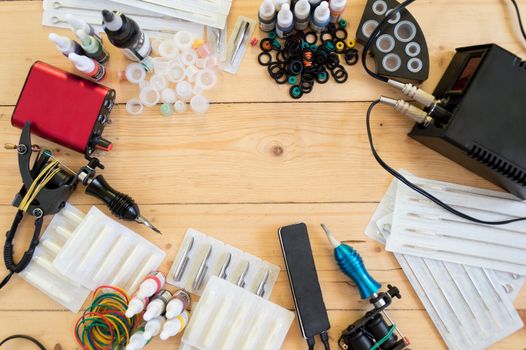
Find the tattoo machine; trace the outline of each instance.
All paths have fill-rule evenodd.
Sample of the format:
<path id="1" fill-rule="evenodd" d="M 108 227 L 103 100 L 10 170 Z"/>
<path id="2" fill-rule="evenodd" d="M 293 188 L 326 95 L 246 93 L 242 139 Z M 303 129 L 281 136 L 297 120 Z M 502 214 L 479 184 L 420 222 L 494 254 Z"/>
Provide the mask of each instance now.
<path id="1" fill-rule="evenodd" d="M 55 214 L 62 209 L 80 181 L 86 187 L 85 192 L 102 200 L 117 218 L 139 222 L 160 233 L 149 221 L 142 217 L 138 206 L 132 198 L 113 189 L 101 175 L 96 176 L 95 172 L 96 168 L 105 168 L 98 159 L 92 156 L 96 149 L 110 151 L 112 143 L 101 137 L 104 127 L 110 123 L 109 115 L 114 104 L 115 91 L 42 62 L 36 62 L 30 70 L 12 116 L 12 124 L 22 129 L 19 145 L 6 144 L 6 148 L 17 150 L 19 168 L 23 183 L 12 204 L 19 209 L 10 229 L 7 233 L 3 259 L 10 274 L 0 283 L 0 289 L 7 283 L 12 275 L 22 271 L 29 263 L 38 243 L 44 216 Z M 31 143 L 31 132 L 41 137 L 84 154 L 89 163 L 76 172 L 67 167 L 54 157 L 50 150 L 41 151 L 40 147 Z M 35 227 L 29 248 L 18 263 L 14 263 L 13 250 L 13 239 L 25 213 L 35 217 Z M 32 168 L 30 164 L 32 153 L 37 153 Z"/>
<path id="2" fill-rule="evenodd" d="M 353 280 L 359 291 L 362 299 L 368 299 L 374 308 L 366 313 L 363 317 L 347 327 L 342 333 L 338 342 L 339 347 L 344 350 L 373 350 L 377 349 L 388 350 L 399 350 L 406 349 L 410 344 L 408 339 L 404 337 L 400 330 L 385 311 L 395 297 L 401 299 L 399 289 L 389 284 L 387 292 L 379 292 L 381 285 L 371 277 L 365 267 L 361 256 L 351 247 L 336 240 L 331 234 L 328 228 L 322 224 L 322 227 L 326 233 L 329 240 L 334 249 L 334 256 L 342 272 Z M 389 320 L 390 325 L 385 321 L 384 317 Z"/>

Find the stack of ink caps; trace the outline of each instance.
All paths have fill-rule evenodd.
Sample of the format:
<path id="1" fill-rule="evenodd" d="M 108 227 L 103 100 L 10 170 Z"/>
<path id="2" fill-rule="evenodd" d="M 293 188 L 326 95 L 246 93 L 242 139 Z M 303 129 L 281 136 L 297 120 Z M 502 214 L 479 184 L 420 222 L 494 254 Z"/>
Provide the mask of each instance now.
<path id="1" fill-rule="evenodd" d="M 120 80 L 126 79 L 130 82 L 139 85 L 140 89 L 139 97 L 129 100 L 126 105 L 127 112 L 134 115 L 142 114 L 144 107 L 152 107 L 161 102 L 160 110 L 163 115 L 170 116 L 175 112 L 181 113 L 186 111 L 188 101 L 192 110 L 197 113 L 205 113 L 209 106 L 209 100 L 202 95 L 203 91 L 210 89 L 217 84 L 217 76 L 214 69 L 218 63 L 211 54 L 211 48 L 207 43 L 195 40 L 193 35 L 186 31 L 179 31 L 172 38 L 161 41 L 157 40 L 154 49 L 161 57 L 151 58 L 152 47 L 148 37 L 131 19 L 122 14 L 108 11 L 103 11 L 105 31 L 113 44 L 121 49 L 126 57 L 139 62 L 130 64 L 119 76 Z M 131 38 L 139 39 L 145 45 L 135 47 L 128 45 Z M 146 81 L 147 74 L 153 70 L 153 75 Z M 131 28 L 131 24 L 135 24 L 133 31 L 127 31 L 126 28 Z M 146 45 L 147 49 L 140 51 Z"/>
<path id="2" fill-rule="evenodd" d="M 187 109 L 187 103 L 189 103 L 191 110 L 200 114 L 205 113 L 209 107 L 209 101 L 203 94 L 217 84 L 218 78 L 217 74 L 218 60 L 212 53 L 210 45 L 201 40 L 195 40 L 191 32 L 181 31 L 169 39 L 152 41 L 154 56 L 151 60 L 151 66 L 138 63 L 133 63 L 127 66 L 120 76 L 121 80 L 125 79 L 139 86 L 139 96 L 128 101 L 126 107 L 129 114 L 136 115 L 142 114 L 145 107 L 152 107 L 161 102 L 160 112 L 166 116 L 170 116 L 176 113 L 184 113 Z"/>
<path id="3" fill-rule="evenodd" d="M 119 79 L 136 84 L 140 87 L 139 97 L 128 100 L 126 107 L 129 114 L 136 115 L 142 114 L 145 107 L 152 107 L 161 102 L 160 112 L 166 116 L 186 112 L 188 103 L 195 113 L 205 113 L 209 107 L 209 101 L 202 93 L 214 87 L 218 80 L 216 69 L 219 61 L 211 52 L 220 53 L 219 49 L 215 48 L 201 40 L 196 40 L 192 33 L 183 30 L 164 40 L 155 39 L 151 41 L 147 33 L 141 29 L 135 21 L 120 12 L 102 10 L 103 28 L 112 44 L 121 50 L 125 57 L 134 62 L 119 72 Z M 76 17 L 70 16 L 68 18 L 71 28 L 80 40 L 80 44 L 66 37 L 51 33 L 49 39 L 54 42 L 59 50 L 72 61 L 80 72 L 95 81 L 102 81 L 106 75 L 104 64 L 108 61 L 109 55 L 103 46 L 101 38 L 90 24 Z M 159 56 L 152 58 L 152 51 Z M 152 76 L 147 79 L 149 72 Z"/>
<path id="4" fill-rule="evenodd" d="M 258 61 L 262 66 L 266 66 L 269 74 L 278 84 L 290 84 L 289 94 L 292 98 L 297 99 L 312 91 L 315 82 L 323 84 L 329 81 L 331 76 L 338 83 L 347 82 L 348 74 L 341 61 L 351 66 L 358 62 L 358 51 L 354 49 L 355 43 L 354 39 L 349 39 L 347 31 L 347 21 L 341 17 L 346 5 L 346 0 L 332 0 L 330 4 L 326 1 L 311 1 L 305 0 L 293 1 L 292 9 L 287 1 L 280 1 L 264 0 L 260 8 L 258 15 L 261 30 L 268 33 L 268 37 L 260 41 L 261 52 L 258 56 Z"/>
<path id="5" fill-rule="evenodd" d="M 159 335 L 161 340 L 166 340 L 178 334 L 183 331 L 187 324 L 189 319 L 189 313 L 188 309 L 191 303 L 191 297 L 185 290 L 179 290 L 173 293 L 168 290 L 163 288 L 167 279 L 164 274 L 158 271 L 152 271 L 141 284 L 137 292 L 131 299 L 128 304 L 125 316 L 129 318 L 140 315 L 143 321 L 142 326 L 136 330 L 130 338 L 125 350 L 139 350 L 145 347 L 155 336 Z"/>

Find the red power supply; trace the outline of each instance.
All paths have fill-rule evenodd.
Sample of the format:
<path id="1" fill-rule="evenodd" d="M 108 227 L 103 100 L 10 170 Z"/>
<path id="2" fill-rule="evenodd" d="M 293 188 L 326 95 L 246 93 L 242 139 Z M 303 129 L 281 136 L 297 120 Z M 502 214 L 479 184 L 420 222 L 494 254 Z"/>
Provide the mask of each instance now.
<path id="1" fill-rule="evenodd" d="M 64 71 L 43 62 L 37 61 L 31 67 L 20 95 L 11 120 L 13 126 L 22 128 L 27 120 L 31 123 L 31 132 L 39 136 L 84 154 L 88 158 L 96 148 L 108 151 L 113 144 L 101 136 L 108 119 L 115 100 L 115 91 L 111 89 L 86 79 Z"/>

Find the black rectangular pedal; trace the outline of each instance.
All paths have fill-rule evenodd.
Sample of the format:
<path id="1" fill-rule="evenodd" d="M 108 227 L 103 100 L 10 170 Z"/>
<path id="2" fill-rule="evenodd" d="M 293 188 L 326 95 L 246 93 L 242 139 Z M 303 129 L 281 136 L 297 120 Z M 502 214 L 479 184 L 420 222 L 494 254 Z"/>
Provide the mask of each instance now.
<path id="1" fill-rule="evenodd" d="M 305 339 L 313 338 L 317 335 L 327 331 L 330 327 L 330 325 L 319 282 L 310 243 L 306 225 L 301 223 L 280 228 L 278 233 L 294 301 L 296 312 L 299 322 L 302 334 Z"/>

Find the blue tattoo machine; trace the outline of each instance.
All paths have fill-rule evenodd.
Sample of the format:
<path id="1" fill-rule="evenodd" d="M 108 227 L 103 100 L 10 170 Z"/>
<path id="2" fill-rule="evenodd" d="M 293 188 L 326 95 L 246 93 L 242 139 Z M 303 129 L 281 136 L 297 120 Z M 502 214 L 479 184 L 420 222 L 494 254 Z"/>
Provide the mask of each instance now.
<path id="1" fill-rule="evenodd" d="M 329 240 L 334 249 L 334 257 L 341 271 L 350 278 L 354 282 L 360 293 L 361 299 L 368 299 L 374 308 L 366 313 L 363 317 L 347 327 L 339 338 L 338 344 L 342 350 L 399 350 L 406 349 L 410 344 L 408 339 L 404 337 L 400 330 L 387 314 L 385 310 L 391 303 L 393 298 L 401 298 L 398 288 L 388 285 L 388 290 L 385 292 L 379 292 L 381 285 L 368 272 L 359 253 L 351 247 L 335 239 L 326 226 L 322 223 L 322 227 L 326 233 Z M 390 325 L 386 322 L 385 318 L 389 321 Z"/>

